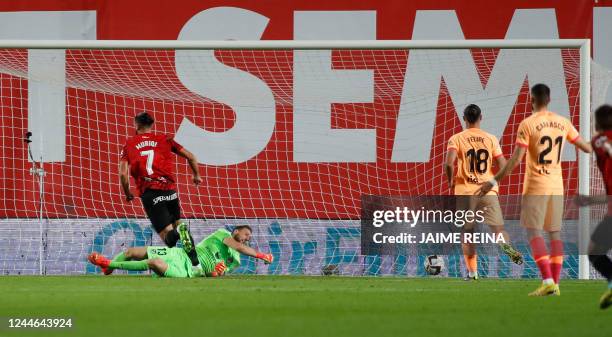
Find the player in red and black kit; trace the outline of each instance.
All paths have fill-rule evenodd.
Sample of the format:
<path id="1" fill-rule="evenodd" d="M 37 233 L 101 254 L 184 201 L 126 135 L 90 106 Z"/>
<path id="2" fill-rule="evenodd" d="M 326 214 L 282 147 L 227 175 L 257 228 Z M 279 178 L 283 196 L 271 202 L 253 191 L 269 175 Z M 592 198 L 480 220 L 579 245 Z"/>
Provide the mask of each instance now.
<path id="1" fill-rule="evenodd" d="M 599 223 L 591 236 L 591 240 L 589 246 L 589 259 L 594 268 L 608 279 L 608 289 L 601 298 L 600 305 L 601 309 L 609 308 L 612 304 L 612 260 L 607 256 L 607 252 L 612 248 L 612 198 L 609 197 L 612 195 L 612 106 L 608 105 L 604 105 L 595 110 L 595 124 L 597 135 L 592 138 L 592 146 L 596 155 L 597 163 L 598 167 L 602 174 L 604 180 L 606 191 L 606 195 L 600 196 L 578 196 L 576 202 L 581 206 L 597 204 L 608 203 L 608 212 L 604 219 Z"/>
<path id="2" fill-rule="evenodd" d="M 174 154 L 187 159 L 193 174 L 193 183 L 197 185 L 202 182 L 198 169 L 198 162 L 194 155 L 175 142 L 171 136 L 155 134 L 150 131 L 155 120 L 148 113 L 144 112 L 135 116 L 136 135 L 128 139 L 122 150 L 119 169 L 121 185 L 127 200 L 131 201 L 134 197 L 130 190 L 128 171 L 135 181 L 146 213 L 153 227 L 168 247 L 174 247 L 179 239 L 182 242 L 187 253 L 194 252 L 192 239 L 185 224 L 180 221 L 180 205 L 176 190 L 176 184 L 174 170 Z"/>

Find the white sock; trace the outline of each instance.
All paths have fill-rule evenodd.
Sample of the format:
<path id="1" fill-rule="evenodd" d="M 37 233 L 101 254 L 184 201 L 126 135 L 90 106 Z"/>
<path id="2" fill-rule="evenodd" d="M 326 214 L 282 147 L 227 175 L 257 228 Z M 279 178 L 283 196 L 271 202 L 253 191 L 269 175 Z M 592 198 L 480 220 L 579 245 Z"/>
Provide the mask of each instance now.
<path id="1" fill-rule="evenodd" d="M 548 279 L 543 280 L 543 284 L 547 285 L 551 285 L 554 284 L 554 280 L 552 278 L 548 278 Z"/>
<path id="2" fill-rule="evenodd" d="M 468 276 L 471 278 L 477 277 L 478 273 L 476 272 L 468 272 Z"/>

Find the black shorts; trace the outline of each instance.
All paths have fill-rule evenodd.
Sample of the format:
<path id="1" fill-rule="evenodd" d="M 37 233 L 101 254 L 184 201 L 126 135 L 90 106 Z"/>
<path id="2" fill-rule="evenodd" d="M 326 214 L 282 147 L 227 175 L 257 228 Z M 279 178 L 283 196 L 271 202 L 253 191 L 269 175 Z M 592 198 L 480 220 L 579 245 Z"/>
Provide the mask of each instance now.
<path id="1" fill-rule="evenodd" d="M 606 216 L 597 226 L 593 232 L 591 236 L 591 241 L 595 243 L 602 251 L 597 253 L 604 255 L 606 254 L 608 250 L 612 249 L 612 216 Z"/>
<path id="2" fill-rule="evenodd" d="M 173 190 L 160 190 L 148 189 L 140 196 L 146 213 L 157 233 L 161 232 L 165 228 L 180 219 L 180 206 L 177 193 Z"/>

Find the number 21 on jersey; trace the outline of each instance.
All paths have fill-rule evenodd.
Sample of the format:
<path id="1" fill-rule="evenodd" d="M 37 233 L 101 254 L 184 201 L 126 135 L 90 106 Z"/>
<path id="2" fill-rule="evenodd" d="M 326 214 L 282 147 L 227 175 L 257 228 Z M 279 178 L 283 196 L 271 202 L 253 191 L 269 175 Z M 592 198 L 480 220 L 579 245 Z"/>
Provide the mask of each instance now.
<path id="1" fill-rule="evenodd" d="M 542 136 L 539 143 L 542 145 L 545 145 L 545 147 L 540 153 L 538 157 L 538 163 L 546 165 L 547 164 L 551 164 L 552 160 L 548 158 L 548 154 L 553 150 L 553 147 L 558 147 L 557 152 L 557 161 L 556 159 L 557 165 L 560 161 L 562 144 L 563 142 L 563 137 L 559 136 L 555 138 L 554 143 L 551 137 L 547 136 Z"/>

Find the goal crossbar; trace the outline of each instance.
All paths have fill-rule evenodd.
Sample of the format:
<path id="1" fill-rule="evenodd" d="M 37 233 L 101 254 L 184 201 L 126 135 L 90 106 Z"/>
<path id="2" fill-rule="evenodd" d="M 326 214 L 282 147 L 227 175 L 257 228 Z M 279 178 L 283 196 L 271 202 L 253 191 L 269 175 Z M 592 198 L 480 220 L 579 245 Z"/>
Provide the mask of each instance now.
<path id="1" fill-rule="evenodd" d="M 482 48 L 527 49 L 570 48 L 580 48 L 586 45 L 590 45 L 590 39 L 514 39 L 510 40 L 490 39 L 473 39 L 471 40 L 257 40 L 251 41 L 221 40 L 217 41 L 211 40 L 206 41 L 202 40 L 4 40 L 0 41 L 0 48 L 45 49 L 162 49 L 189 50 L 216 49 L 226 50 L 243 49 L 282 49 L 305 50 L 336 49 L 455 49 Z"/>

